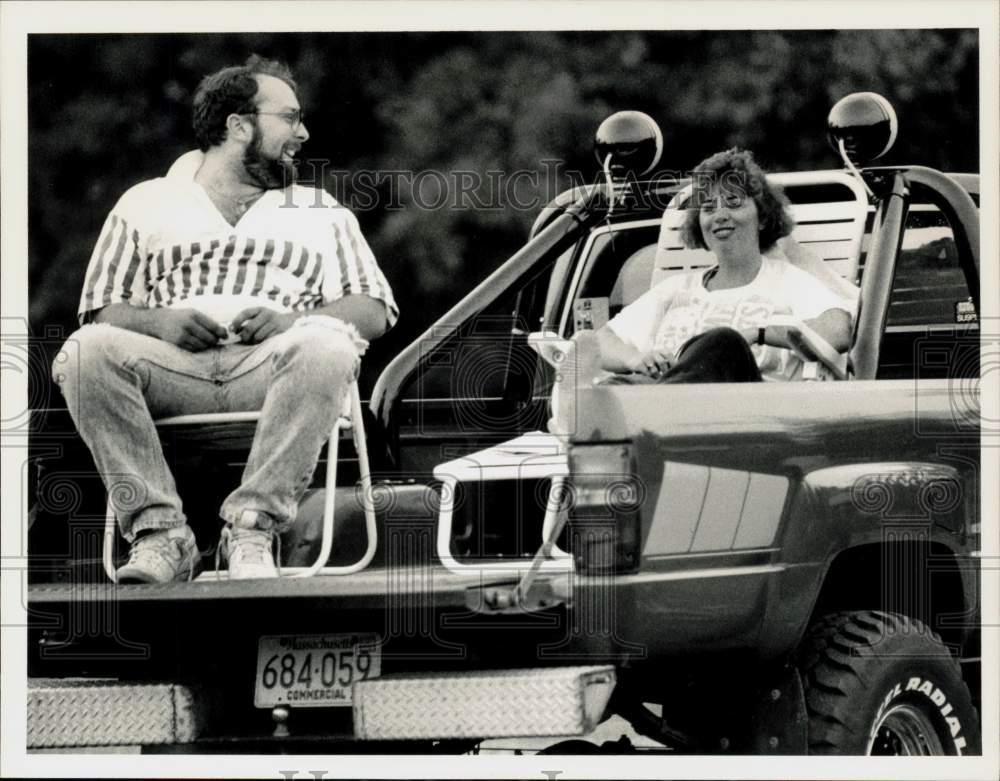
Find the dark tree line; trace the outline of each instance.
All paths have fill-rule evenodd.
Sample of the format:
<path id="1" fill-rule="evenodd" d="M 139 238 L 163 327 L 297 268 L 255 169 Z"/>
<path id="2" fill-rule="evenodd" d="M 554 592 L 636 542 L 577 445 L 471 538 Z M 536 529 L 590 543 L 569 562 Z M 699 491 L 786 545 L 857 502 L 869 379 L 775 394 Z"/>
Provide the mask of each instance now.
<path id="1" fill-rule="evenodd" d="M 747 146 L 773 171 L 839 166 L 825 141 L 825 117 L 831 105 L 849 91 L 870 90 L 885 94 L 900 114 L 900 139 L 887 161 L 919 163 L 954 171 L 978 171 L 978 34 L 967 30 L 852 31 L 220 34 L 34 35 L 29 40 L 29 287 L 31 327 L 36 334 L 51 324 L 71 331 L 84 270 L 104 217 L 122 192 L 137 181 L 163 174 L 175 158 L 194 145 L 189 125 L 190 98 L 201 76 L 256 52 L 286 61 L 296 73 L 311 135 L 305 156 L 321 163 L 326 187 L 354 208 L 400 303 L 400 325 L 370 351 L 362 384 L 366 393 L 385 362 L 522 244 L 540 205 L 553 195 L 552 170 L 593 178 L 596 168 L 591 149 L 593 131 L 606 115 L 628 107 L 648 112 L 661 124 L 665 138 L 664 170 L 687 170 L 707 154 L 730 145 Z M 441 181 L 447 182 L 449 198 L 441 198 Z"/>

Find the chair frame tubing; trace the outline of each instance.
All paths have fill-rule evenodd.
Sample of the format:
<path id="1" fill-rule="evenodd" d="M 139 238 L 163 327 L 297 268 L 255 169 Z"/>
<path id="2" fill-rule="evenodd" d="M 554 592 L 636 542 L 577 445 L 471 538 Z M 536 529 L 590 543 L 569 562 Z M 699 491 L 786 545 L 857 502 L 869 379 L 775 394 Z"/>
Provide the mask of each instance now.
<path id="1" fill-rule="evenodd" d="M 313 564 L 305 567 L 288 567 L 279 569 L 283 577 L 306 578 L 317 574 L 328 575 L 344 575 L 360 571 L 367 567 L 374 557 L 377 547 L 377 524 L 374 508 L 373 488 L 364 429 L 359 388 L 355 381 L 347 388 L 341 412 L 334 424 L 328 439 L 328 447 L 325 484 L 326 488 L 320 552 Z M 367 542 L 366 551 L 360 559 L 352 564 L 339 566 L 324 566 L 333 550 L 334 522 L 336 503 L 336 479 L 340 433 L 350 428 L 358 457 Z M 239 412 L 235 413 L 212 413 L 177 416 L 154 421 L 158 428 L 182 425 L 240 422 L 254 422 L 259 420 L 259 412 Z M 117 582 L 114 551 L 117 521 L 110 497 L 107 506 L 104 534 L 103 561 L 105 571 L 111 582 Z M 222 576 L 217 569 L 200 574 L 196 580 L 216 579 Z"/>

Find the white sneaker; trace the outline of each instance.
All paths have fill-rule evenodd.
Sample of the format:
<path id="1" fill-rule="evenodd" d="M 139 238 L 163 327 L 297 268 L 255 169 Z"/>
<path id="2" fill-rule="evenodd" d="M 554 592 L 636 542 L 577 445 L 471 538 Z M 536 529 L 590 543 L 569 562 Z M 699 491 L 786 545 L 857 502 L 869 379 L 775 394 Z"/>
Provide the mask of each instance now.
<path id="1" fill-rule="evenodd" d="M 193 531 L 186 525 L 145 534 L 133 541 L 128 562 L 116 571 L 116 581 L 120 584 L 151 583 L 166 583 L 191 580 L 200 568 L 201 559 Z"/>
<path id="2" fill-rule="evenodd" d="M 228 563 L 228 578 L 235 579 L 274 578 L 280 576 L 275 561 L 275 546 L 280 557 L 280 539 L 275 531 L 252 528 L 248 529 L 226 524 L 221 534 L 219 550 Z"/>

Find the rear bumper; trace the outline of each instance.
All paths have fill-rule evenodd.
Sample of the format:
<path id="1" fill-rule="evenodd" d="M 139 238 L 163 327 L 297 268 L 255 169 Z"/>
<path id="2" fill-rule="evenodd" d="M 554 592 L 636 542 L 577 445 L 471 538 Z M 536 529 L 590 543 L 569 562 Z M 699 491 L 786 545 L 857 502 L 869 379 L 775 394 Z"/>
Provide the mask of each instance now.
<path id="1" fill-rule="evenodd" d="M 721 654 L 754 654 L 769 581 L 782 570 L 765 553 L 741 566 L 679 569 L 653 565 L 651 571 L 622 576 L 546 576 L 542 582 L 556 601 L 534 612 L 490 612 L 483 595 L 517 582 L 516 576 L 461 577 L 438 567 L 371 569 L 353 576 L 254 582 L 205 581 L 158 586 L 46 585 L 29 588 L 29 677 L 59 679 L 35 685 L 36 724 L 40 714 L 77 721 L 65 707 L 65 678 L 77 678 L 71 696 L 93 710 L 93 698 L 112 698 L 99 712 L 144 708 L 121 724 L 91 724 L 82 736 L 61 727 L 38 727 L 35 735 L 66 733 L 75 745 L 208 746 L 244 739 L 282 746 L 287 740 L 400 741 L 583 734 L 599 719 L 614 686 L 614 672 L 627 658 L 640 678 L 647 668 L 661 680 L 670 671 L 680 674 Z M 355 708 L 293 709 L 291 736 L 278 738 L 271 710 L 253 706 L 258 642 L 263 634 L 374 633 L 382 645 L 382 678 L 355 687 Z M 68 745 L 36 737 L 28 741 L 32 749 Z M 673 657 L 679 663 L 665 667 L 656 661 Z M 193 726 L 184 734 L 175 726 L 186 721 Z M 136 732 L 142 723 L 155 725 L 143 733 Z"/>
<path id="2" fill-rule="evenodd" d="M 600 722 L 616 682 L 614 668 L 607 666 L 581 666 L 388 676 L 355 685 L 353 695 L 353 739 L 391 741 L 580 735 L 588 733 Z M 195 752 L 199 739 L 212 736 L 213 721 L 228 720 L 216 697 L 201 688 L 165 683 L 138 684 L 111 680 L 61 679 L 29 679 L 26 744 L 27 749 L 141 747 L 186 744 Z M 331 719 L 336 729 L 343 729 L 343 720 Z"/>
<path id="3" fill-rule="evenodd" d="M 391 740 L 581 735 L 591 731 L 601 719 L 616 682 L 614 668 L 609 666 L 562 667 L 393 676 L 364 682 L 354 687 L 354 732 L 359 739 Z"/>
<path id="4" fill-rule="evenodd" d="M 127 684 L 112 680 L 56 679 L 28 679 L 26 749 L 77 747 L 95 747 L 165 745 L 190 742 L 202 733 L 208 720 L 206 701 L 194 688 L 169 684 Z"/>

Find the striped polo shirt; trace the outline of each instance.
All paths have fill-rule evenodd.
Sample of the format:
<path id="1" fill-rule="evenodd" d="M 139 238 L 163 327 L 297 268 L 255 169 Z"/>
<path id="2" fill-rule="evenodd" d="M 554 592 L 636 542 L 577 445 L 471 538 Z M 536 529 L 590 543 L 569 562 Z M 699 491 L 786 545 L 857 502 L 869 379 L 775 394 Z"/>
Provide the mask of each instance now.
<path id="1" fill-rule="evenodd" d="M 392 292 L 359 228 L 358 219 L 323 190 L 297 185 L 265 192 L 232 227 L 193 178 L 202 160 L 200 151 L 181 156 L 166 177 L 145 181 L 127 190 L 107 217 L 89 263 L 78 312 L 81 324 L 91 321 L 96 310 L 119 301 L 147 308 L 180 306 L 198 309 L 226 327 L 239 311 L 250 306 L 267 306 L 280 311 L 308 311 L 350 294 L 364 294 L 384 303 L 390 328 L 399 316 Z"/>

